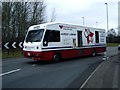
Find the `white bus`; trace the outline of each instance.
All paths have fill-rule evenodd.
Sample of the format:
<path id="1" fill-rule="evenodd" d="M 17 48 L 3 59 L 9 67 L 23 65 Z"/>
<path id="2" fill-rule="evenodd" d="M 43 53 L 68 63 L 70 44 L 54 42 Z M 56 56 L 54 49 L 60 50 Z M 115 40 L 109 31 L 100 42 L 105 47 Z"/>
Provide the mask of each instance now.
<path id="1" fill-rule="evenodd" d="M 75 25 L 70 24 L 53 22 L 54 23 L 48 23 L 37 25 L 30 26 L 26 35 L 23 46 L 24 46 L 23 50 L 24 54 L 24 57 L 28 58 L 32 58 L 35 60 L 52 60 L 55 62 L 56 62 L 62 59 L 78 57 L 92 55 L 94 56 L 99 53 L 106 52 L 106 36 L 105 31 L 104 29 L 88 27 L 85 26 Z"/>

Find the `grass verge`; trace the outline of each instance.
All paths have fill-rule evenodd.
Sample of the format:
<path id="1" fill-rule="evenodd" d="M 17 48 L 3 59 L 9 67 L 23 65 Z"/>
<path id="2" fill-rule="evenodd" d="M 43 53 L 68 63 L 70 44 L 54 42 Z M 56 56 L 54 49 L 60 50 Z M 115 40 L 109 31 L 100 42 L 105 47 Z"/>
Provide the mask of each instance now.
<path id="1" fill-rule="evenodd" d="M 120 43 L 107 43 L 107 46 L 110 47 L 115 47 L 119 45 Z"/>
<path id="2" fill-rule="evenodd" d="M 12 58 L 23 57 L 23 54 L 21 50 L 19 49 L 13 49 L 11 50 L 3 50 L 2 53 L 2 58 Z"/>

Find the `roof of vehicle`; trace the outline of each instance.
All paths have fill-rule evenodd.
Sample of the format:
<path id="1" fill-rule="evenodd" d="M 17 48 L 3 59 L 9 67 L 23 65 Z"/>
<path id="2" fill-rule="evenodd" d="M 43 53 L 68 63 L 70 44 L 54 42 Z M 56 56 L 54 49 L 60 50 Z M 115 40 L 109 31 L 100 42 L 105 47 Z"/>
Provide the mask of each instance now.
<path id="1" fill-rule="evenodd" d="M 69 25 L 73 26 L 82 27 L 91 28 L 98 29 L 102 29 L 100 28 L 96 28 L 92 27 L 84 26 L 78 24 L 74 24 L 61 22 L 48 22 L 50 23 L 46 23 L 35 25 L 33 25 L 29 27 L 29 30 L 32 30 L 36 27 L 45 28 L 47 26 L 57 24 Z"/>

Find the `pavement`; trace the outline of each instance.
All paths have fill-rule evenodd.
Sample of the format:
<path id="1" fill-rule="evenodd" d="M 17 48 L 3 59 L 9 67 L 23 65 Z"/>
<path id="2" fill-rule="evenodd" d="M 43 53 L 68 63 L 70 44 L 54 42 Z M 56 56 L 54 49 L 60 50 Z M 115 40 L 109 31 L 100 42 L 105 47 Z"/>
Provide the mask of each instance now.
<path id="1" fill-rule="evenodd" d="M 109 55 L 109 58 L 101 63 L 86 81 L 80 89 L 81 90 L 83 87 L 83 90 L 86 88 L 100 88 L 98 89 L 102 88 L 100 89 L 106 88 L 118 90 L 120 90 L 120 78 L 119 80 L 120 71 L 118 70 L 120 67 L 120 51 L 117 51 L 119 52 L 115 52 L 117 53 L 113 55 Z"/>

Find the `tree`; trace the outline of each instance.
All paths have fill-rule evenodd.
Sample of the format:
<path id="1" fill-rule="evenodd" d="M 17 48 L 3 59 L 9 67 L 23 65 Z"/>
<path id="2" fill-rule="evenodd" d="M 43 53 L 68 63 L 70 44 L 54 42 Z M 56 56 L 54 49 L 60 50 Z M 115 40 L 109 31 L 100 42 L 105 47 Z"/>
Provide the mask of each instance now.
<path id="1" fill-rule="evenodd" d="M 45 14 L 46 6 L 43 0 L 39 1 L 41 2 L 33 2 L 32 5 L 31 13 L 32 11 L 31 16 L 32 16 L 31 19 L 31 23 L 30 21 L 31 25 L 40 24 L 46 22 L 46 14 L 45 16 L 46 12 Z"/>
<path id="2" fill-rule="evenodd" d="M 117 34 L 115 30 L 115 29 L 112 28 L 107 32 L 108 36 L 108 37 L 112 35 L 113 36 L 117 36 Z"/>
<path id="3" fill-rule="evenodd" d="M 51 18 L 50 22 L 54 22 L 56 19 L 56 13 L 55 8 L 53 8 Z"/>
<path id="4" fill-rule="evenodd" d="M 40 24 L 46 22 L 46 14 L 45 9 L 46 11 L 46 5 L 44 1 L 42 0 L 39 2 L 2 2 L 2 32 L 3 42 L 7 42 L 18 41 L 18 42 L 23 41 L 25 35 L 25 31 L 27 30 L 29 26 L 36 24 Z"/>
<path id="5" fill-rule="evenodd" d="M 12 3 L 10 2 L 3 2 L 2 5 L 2 36 L 5 42 L 10 41 L 11 36 L 10 38 L 11 35 L 10 34 L 11 31 L 10 26 L 11 28 L 10 23 L 11 17 Z"/>
<path id="6" fill-rule="evenodd" d="M 117 42 L 116 37 L 117 37 L 117 33 L 116 33 L 115 29 L 112 28 L 107 32 L 108 36 L 107 35 L 108 41 L 106 41 L 110 43 Z"/>

